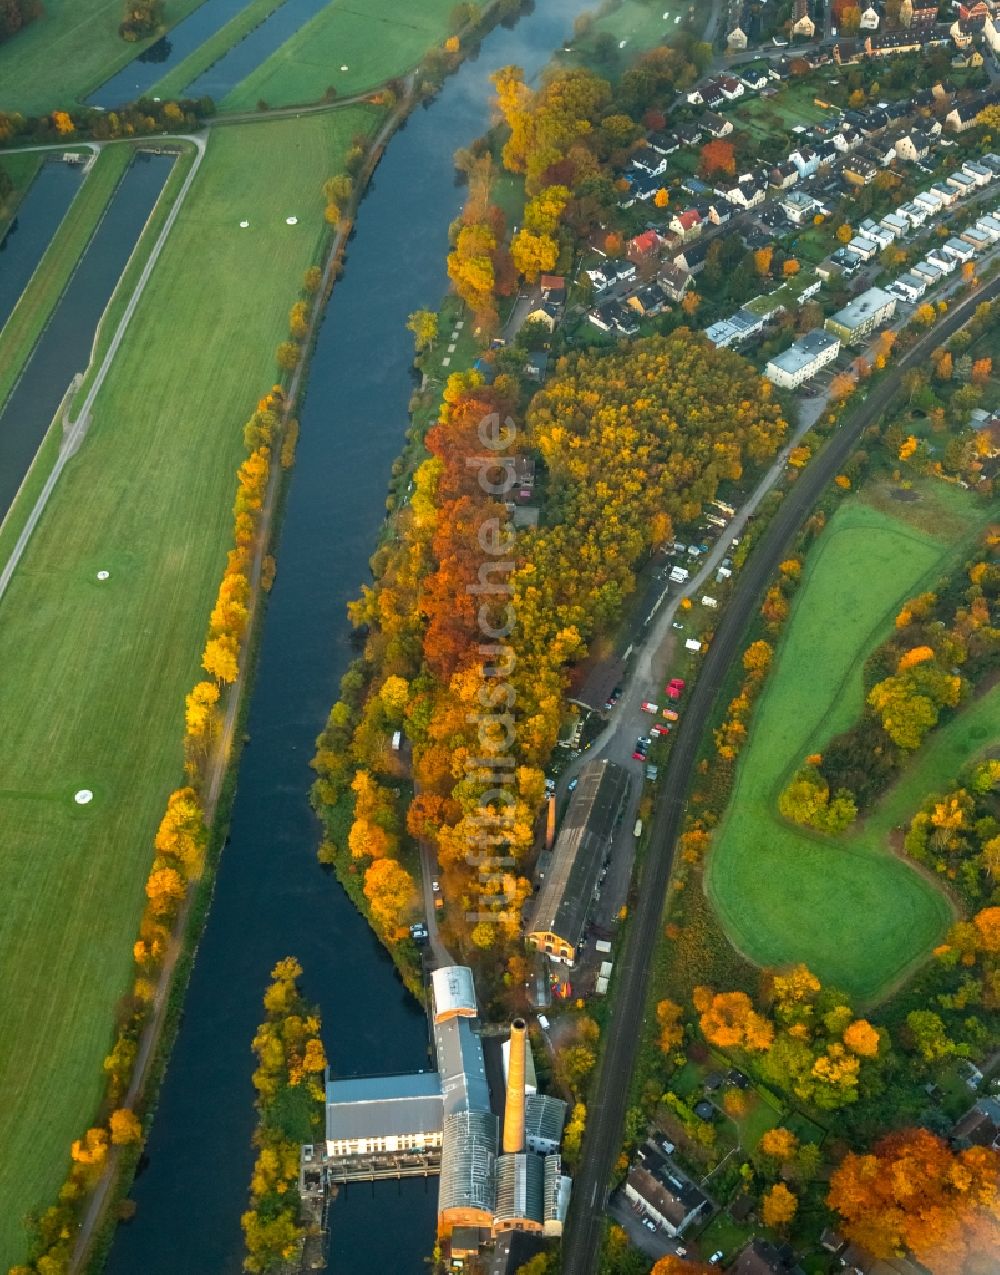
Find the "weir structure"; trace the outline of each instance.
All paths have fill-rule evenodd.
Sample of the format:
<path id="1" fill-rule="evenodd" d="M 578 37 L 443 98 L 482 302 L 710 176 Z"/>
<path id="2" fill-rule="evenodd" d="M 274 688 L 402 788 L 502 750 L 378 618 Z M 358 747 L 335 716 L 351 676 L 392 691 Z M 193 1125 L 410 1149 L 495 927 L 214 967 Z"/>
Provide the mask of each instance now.
<path id="1" fill-rule="evenodd" d="M 327 1079 L 326 1142 L 302 1147 L 300 1187 L 304 1200 L 316 1202 L 339 1182 L 440 1174 L 437 1235 L 455 1257 L 479 1252 L 501 1234 L 515 1230 L 541 1236 L 560 1236 L 569 1203 L 570 1179 L 562 1173 L 559 1151 L 567 1105 L 560 1099 L 538 1093 L 525 1019 L 514 1019 L 506 1042 L 491 1032 L 487 1047 L 499 1051 L 496 1061 L 504 1075 L 502 1091 L 491 1093 L 472 971 L 463 966 L 445 966 L 431 973 L 431 1017 L 437 1069 L 399 1075 Z"/>

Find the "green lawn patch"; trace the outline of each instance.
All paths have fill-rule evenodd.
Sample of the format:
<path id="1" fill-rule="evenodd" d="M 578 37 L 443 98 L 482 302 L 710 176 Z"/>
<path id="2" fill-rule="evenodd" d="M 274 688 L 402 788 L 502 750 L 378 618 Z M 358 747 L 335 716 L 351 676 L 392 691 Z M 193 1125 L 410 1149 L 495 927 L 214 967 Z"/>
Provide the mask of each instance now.
<path id="1" fill-rule="evenodd" d="M 115 145 L 104 149 L 76 195 L 29 283 L 6 324 L 0 332 L 0 404 L 6 400 L 104 213 L 106 207 L 132 158 L 132 147 L 125 145 Z"/>
<path id="2" fill-rule="evenodd" d="M 40 114 L 60 106 L 69 106 L 79 102 L 154 41 L 127 43 L 117 34 L 123 15 L 122 0 L 45 0 L 43 15 L 0 47 L 0 110 L 17 110 L 25 114 Z M 172 27 L 196 8 L 203 0 L 166 0 L 166 22 Z"/>
<path id="3" fill-rule="evenodd" d="M 946 895 L 888 849 L 887 832 L 910 815 L 922 796 L 947 781 L 975 742 L 991 710 L 986 700 L 931 737 L 897 788 L 871 818 L 844 837 L 831 840 L 785 823 L 777 814 L 776 797 L 789 776 L 809 752 L 821 751 L 825 741 L 855 720 L 863 705 L 862 663 L 890 627 L 900 601 L 936 579 L 959 556 L 985 513 L 968 494 L 930 484 L 921 486 L 921 504 L 931 527 L 925 530 L 855 497 L 842 507 L 811 554 L 772 673 L 756 711 L 751 736 L 741 760 L 731 802 L 707 863 L 708 894 L 730 938 L 747 957 L 764 966 L 804 961 L 820 978 L 863 1002 L 877 998 L 929 950 L 947 927 L 953 913 Z M 960 513 L 965 534 L 962 543 L 947 535 Z"/>
<path id="4" fill-rule="evenodd" d="M 65 473 L 0 608 L 0 716 L 17 727 L 0 738 L 0 894 L 3 898 L 0 1070 L 0 1200 L 0 1267 L 24 1260 L 23 1216 L 50 1203 L 66 1171 L 70 1141 L 86 1127 L 102 1089 L 102 1060 L 110 1046 L 115 1003 L 131 982 L 131 955 L 155 833 L 166 795 L 180 780 L 184 695 L 196 678 L 207 618 L 229 546 L 236 465 L 243 455 L 242 424 L 275 376 L 274 349 L 287 332 L 287 313 L 306 267 L 317 260 L 327 234 L 319 187 L 339 166 L 352 137 L 380 118 L 375 111 L 359 108 L 305 119 L 239 126 L 212 134 L 205 160 L 95 407 L 91 431 Z M 77 807 L 72 794 L 83 786 L 95 791 L 92 805 Z M 300 219 L 296 228 L 284 223 L 292 210 Z M 100 568 L 111 571 L 110 581 L 97 583 Z"/>
<path id="5" fill-rule="evenodd" d="M 333 0 L 225 98 L 221 106 L 228 111 L 252 110 L 261 99 L 273 107 L 319 101 L 330 87 L 341 97 L 363 92 L 411 70 L 431 47 L 442 44 L 449 34 L 448 20 L 455 0 L 422 0 L 419 5 L 402 5 L 399 0 Z"/>

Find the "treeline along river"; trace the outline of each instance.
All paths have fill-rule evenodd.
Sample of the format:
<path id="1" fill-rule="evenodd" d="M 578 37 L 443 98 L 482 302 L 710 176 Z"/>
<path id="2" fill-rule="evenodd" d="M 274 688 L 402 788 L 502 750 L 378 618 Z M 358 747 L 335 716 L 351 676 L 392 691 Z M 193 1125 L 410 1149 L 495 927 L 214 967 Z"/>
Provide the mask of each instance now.
<path id="1" fill-rule="evenodd" d="M 305 966 L 304 991 L 322 1007 L 326 1049 L 336 1075 L 420 1069 L 428 1064 L 427 1027 L 421 1010 L 406 993 L 390 960 L 334 879 L 320 870 L 315 857 L 320 831 L 308 803 L 313 747 L 351 656 L 345 605 L 359 591 L 378 537 L 392 462 L 402 447 L 412 380 L 412 340 L 404 325 L 412 310 L 438 303 L 446 288 L 447 231 L 465 199 L 453 169 L 452 153 L 484 131 L 489 122 L 492 71 L 514 62 L 536 75 L 590 0 L 541 0 L 514 27 L 496 29 L 431 104 L 417 111 L 391 143 L 359 213 L 343 276 L 335 288 L 313 358 L 298 450 L 277 551 L 278 574 L 268 605 L 228 845 L 221 860 L 213 904 L 194 968 L 183 1019 L 147 1147 L 147 1164 L 135 1185 L 136 1217 L 120 1228 L 108 1265 L 114 1275 L 237 1275 L 243 1254 L 239 1218 L 247 1202 L 254 1124 L 251 1041 L 262 1014 L 261 1000 L 271 966 L 289 953 Z M 350 1186 L 332 1208 L 330 1270 L 336 1275 L 422 1275 L 433 1243 L 437 1180 Z"/>

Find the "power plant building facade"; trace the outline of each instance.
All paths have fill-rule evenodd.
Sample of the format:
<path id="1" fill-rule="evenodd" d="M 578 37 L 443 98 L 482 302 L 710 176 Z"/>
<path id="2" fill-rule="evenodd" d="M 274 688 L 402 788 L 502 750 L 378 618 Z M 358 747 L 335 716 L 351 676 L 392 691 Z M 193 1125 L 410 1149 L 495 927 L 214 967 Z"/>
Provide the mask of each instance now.
<path id="1" fill-rule="evenodd" d="M 447 1242 L 457 1230 L 457 1249 L 513 1230 L 559 1236 L 568 1206 L 570 1179 L 562 1175 L 558 1152 L 567 1106 L 561 1099 L 538 1094 L 525 1021 L 515 1019 L 503 1055 L 503 1125 L 489 1087 L 472 972 L 465 967 L 453 966 L 435 970 L 431 979 L 432 1024 L 438 1070 L 399 1075 L 327 1081 L 326 1138 L 321 1168 L 329 1183 L 440 1172 L 437 1235 Z M 316 1173 L 315 1147 L 305 1147 L 302 1160 Z"/>

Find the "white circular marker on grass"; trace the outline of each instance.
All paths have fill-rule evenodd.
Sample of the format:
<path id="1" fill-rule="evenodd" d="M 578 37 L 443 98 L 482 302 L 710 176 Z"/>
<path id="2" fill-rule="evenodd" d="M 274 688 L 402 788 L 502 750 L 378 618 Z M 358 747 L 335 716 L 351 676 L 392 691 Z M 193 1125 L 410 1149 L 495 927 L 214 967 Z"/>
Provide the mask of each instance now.
<path id="1" fill-rule="evenodd" d="M 240 223 L 240 228 L 248 228 L 250 224 L 249 221 L 244 219 Z"/>
<path id="2" fill-rule="evenodd" d="M 343 64 L 340 68 L 342 72 L 345 72 L 349 70 L 349 66 L 347 64 Z"/>
<path id="3" fill-rule="evenodd" d="M 94 794 L 91 790 L 84 788 L 76 792 L 74 796 L 74 801 L 79 805 L 85 805 L 91 802 Z"/>
<path id="4" fill-rule="evenodd" d="M 290 226 L 295 226 L 299 219 L 295 216 L 291 216 L 286 219 L 286 224 Z"/>
<path id="5" fill-rule="evenodd" d="M 101 570 L 97 572 L 97 577 L 98 581 L 106 581 L 110 576 L 110 572 L 106 570 Z"/>

